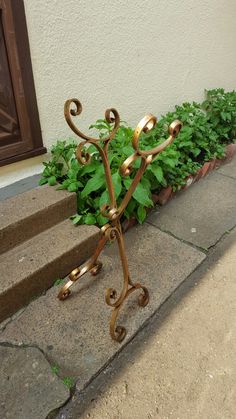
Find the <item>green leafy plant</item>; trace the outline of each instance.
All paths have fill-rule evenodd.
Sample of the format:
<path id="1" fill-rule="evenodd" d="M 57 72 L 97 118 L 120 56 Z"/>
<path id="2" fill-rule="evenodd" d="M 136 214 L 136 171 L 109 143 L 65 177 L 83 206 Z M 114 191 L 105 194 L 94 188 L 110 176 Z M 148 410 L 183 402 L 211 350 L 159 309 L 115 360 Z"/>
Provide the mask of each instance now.
<path id="1" fill-rule="evenodd" d="M 66 387 L 70 389 L 74 386 L 75 382 L 73 378 L 68 376 L 66 376 L 62 378 L 62 381 Z M 57 364 L 55 364 L 51 366 L 51 369 L 52 373 L 58 375 L 60 372 L 60 366 Z"/>
<path id="2" fill-rule="evenodd" d="M 64 279 L 59 278 L 55 280 L 54 285 L 55 286 L 59 286 L 63 284 L 64 280 Z"/>
<path id="3" fill-rule="evenodd" d="M 213 127 L 215 131 L 223 142 L 231 142 L 235 140 L 236 134 L 236 91 L 229 92 L 225 92 L 222 88 L 206 91 L 206 99 L 201 106 L 206 110 Z"/>
<path id="4" fill-rule="evenodd" d="M 190 174 L 194 174 L 205 162 L 213 158 L 223 158 L 225 147 L 219 140 L 219 135 L 215 132 L 209 119 L 209 115 L 203 110 L 199 104 L 194 103 L 185 103 L 181 106 L 176 106 L 175 111 L 169 113 L 161 118 L 159 122 L 153 130 L 146 136 L 146 142 L 157 144 L 159 137 L 161 143 L 166 137 L 168 127 L 174 119 L 178 119 L 182 121 L 183 127 L 181 131 L 173 143 L 157 157 L 155 162 L 149 167 L 152 172 L 154 167 L 163 174 L 164 186 L 168 185 L 172 186 L 174 190 L 181 188 L 186 183 L 186 179 Z"/>
<path id="5" fill-rule="evenodd" d="M 66 376 L 68 377 L 64 377 L 62 380 L 65 386 L 70 389 L 74 386 L 74 381 L 72 377 Z"/>
<path id="6" fill-rule="evenodd" d="M 57 374 L 59 373 L 60 369 L 60 367 L 56 364 L 54 365 L 52 365 L 51 368 L 52 373 Z"/>
<path id="7" fill-rule="evenodd" d="M 148 208 L 153 207 L 152 194 L 157 193 L 164 187 L 170 186 L 176 191 L 186 184 L 186 180 L 188 176 L 195 173 L 205 162 L 215 158 L 223 158 L 225 153 L 225 145 L 236 137 L 236 92 L 225 93 L 223 89 L 217 89 L 206 92 L 206 99 L 202 104 L 194 103 L 185 103 L 180 106 L 176 106 L 174 111 L 162 116 L 154 128 L 150 132 L 142 134 L 140 140 L 140 145 L 142 149 L 152 148 L 161 143 L 168 137 L 168 127 L 173 120 L 178 119 L 182 121 L 183 127 L 180 133 L 172 144 L 159 155 L 154 160 L 148 167 L 136 189 L 124 213 L 124 217 L 129 218 L 134 216 L 141 224 L 145 220 Z M 77 143 L 73 140 L 67 141 L 59 141 L 53 146 L 51 151 L 52 157 L 50 161 L 45 163 L 40 184 L 58 185 L 58 189 L 64 189 L 77 194 L 77 214 L 71 217 L 73 224 L 94 224 L 103 225 L 108 221 L 100 213 L 100 207 L 109 201 L 105 180 L 104 170 L 98 150 L 92 145 L 87 149 L 92 156 L 90 164 L 83 166 L 76 160 L 75 153 Z M 127 177 L 120 177 L 119 168 L 126 158 L 134 152 L 131 143 L 134 130 L 123 123 L 117 132 L 115 138 L 111 141 L 109 159 L 116 198 L 119 205 L 130 185 L 140 164 L 139 158 L 135 163 L 133 173 Z M 100 119 L 89 128 L 97 130 L 101 139 L 109 134 L 111 127 L 105 120 Z"/>

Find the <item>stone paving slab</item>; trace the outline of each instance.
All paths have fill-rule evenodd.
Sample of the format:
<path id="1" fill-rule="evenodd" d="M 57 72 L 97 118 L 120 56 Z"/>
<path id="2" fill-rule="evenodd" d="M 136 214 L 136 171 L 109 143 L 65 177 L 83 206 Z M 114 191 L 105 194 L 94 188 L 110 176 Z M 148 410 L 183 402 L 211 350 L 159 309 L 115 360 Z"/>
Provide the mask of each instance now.
<path id="1" fill-rule="evenodd" d="M 236 283 L 235 279 L 236 265 L 236 227 L 232 232 L 224 237 L 195 272 L 172 295 L 148 324 L 92 382 L 83 393 L 77 392 L 71 400 L 58 412 L 57 419 L 108 419 L 219 419 L 235 419 L 236 393 L 236 324 L 235 320 L 236 308 Z"/>
<path id="2" fill-rule="evenodd" d="M 195 184 L 185 192 L 180 193 L 166 205 L 153 211 L 148 218 L 149 223 L 158 227 L 163 231 L 170 232 L 176 237 L 182 239 L 202 248 L 208 248 L 216 243 L 225 232 L 233 228 L 236 224 L 236 180 L 227 177 L 215 172 L 211 174 L 207 177 Z"/>
<path id="3" fill-rule="evenodd" d="M 232 177 L 232 178 L 236 179 L 236 156 L 234 156 L 233 160 L 228 164 L 221 166 L 218 170 L 218 172 L 226 176 Z"/>
<path id="4" fill-rule="evenodd" d="M 42 353 L 36 348 L 25 348 L 3 347 L 0 347 L 0 415 L 1 419 L 45 419 L 50 412 L 65 403 L 69 397 L 69 390 L 56 375 L 52 373 L 50 365 L 47 361 Z"/>
<path id="5" fill-rule="evenodd" d="M 142 282 L 150 291 L 150 304 L 144 308 L 140 308 L 137 304 L 138 293 L 133 293 L 123 308 L 118 323 L 127 327 L 128 333 L 122 344 L 112 341 L 109 334 L 109 321 L 112 310 L 104 302 L 104 292 L 107 287 L 113 287 L 121 291 L 121 269 L 117 255 L 116 243 L 106 248 L 104 254 L 100 257 L 105 266 L 97 277 L 83 277 L 80 284 L 76 285 L 70 298 L 62 302 L 56 298 L 59 288 L 54 286 L 46 294 L 30 304 L 15 320 L 6 325 L 0 336 L 0 341 L 18 345 L 22 344 L 35 345 L 43 350 L 50 362 L 59 366 L 61 376 L 70 376 L 77 380 L 77 388 L 82 389 L 135 334 L 144 323 L 179 285 L 205 258 L 205 254 L 159 230 L 147 223 L 142 226 L 137 226 L 128 232 L 125 237 L 131 275 L 134 281 Z"/>

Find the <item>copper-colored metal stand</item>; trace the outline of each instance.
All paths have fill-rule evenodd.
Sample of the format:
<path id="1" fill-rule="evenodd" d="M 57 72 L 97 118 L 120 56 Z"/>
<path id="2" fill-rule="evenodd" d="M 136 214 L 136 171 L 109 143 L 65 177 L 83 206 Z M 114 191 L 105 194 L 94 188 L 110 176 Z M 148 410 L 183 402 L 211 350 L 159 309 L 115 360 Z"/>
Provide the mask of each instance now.
<path id="1" fill-rule="evenodd" d="M 70 280 L 63 286 L 58 295 L 59 300 L 65 300 L 70 294 L 72 285 L 88 271 L 94 276 L 100 271 L 102 264 L 98 258 L 107 241 L 118 241 L 119 252 L 122 265 L 123 275 L 123 287 L 119 296 L 114 288 L 107 288 L 105 299 L 107 304 L 113 308 L 110 324 L 110 333 L 112 338 L 120 343 L 126 335 L 126 329 L 122 326 L 117 326 L 116 321 L 120 310 L 127 297 L 136 290 L 141 290 L 138 300 L 138 304 L 143 307 L 149 302 L 149 294 L 147 288 L 139 283 L 133 283 L 130 277 L 120 219 L 126 207 L 130 200 L 135 189 L 148 165 L 153 161 L 154 157 L 166 148 L 172 142 L 179 132 L 182 125 L 180 121 L 174 121 L 169 128 L 170 137 L 160 145 L 149 150 L 141 150 L 139 147 L 139 137 L 142 132 L 146 132 L 152 129 L 156 123 L 156 118 L 150 114 L 146 115 L 139 123 L 135 129 L 132 144 L 134 152 L 131 156 L 127 158 L 120 168 L 121 175 L 126 176 L 130 175 L 133 163 L 139 158 L 141 158 L 141 164 L 128 190 L 119 207 L 117 205 L 108 157 L 108 147 L 111 140 L 113 140 L 120 124 L 120 118 L 118 112 L 113 108 L 106 110 L 105 115 L 106 122 L 113 124 L 113 128 L 108 137 L 104 139 L 98 139 L 90 137 L 84 134 L 77 128 L 72 120 L 72 116 L 78 116 L 82 111 L 82 105 L 78 99 L 71 99 L 66 101 L 64 109 L 66 121 L 72 130 L 80 137 L 84 140 L 78 146 L 76 152 L 76 156 L 79 162 L 84 165 L 89 163 L 92 158 L 84 146 L 89 143 L 94 145 L 98 150 L 102 159 L 105 171 L 105 175 L 109 196 L 109 202 L 100 208 L 100 213 L 110 221 L 101 228 L 101 236 L 96 250 L 93 255 L 86 263 L 72 271 L 69 276 Z"/>

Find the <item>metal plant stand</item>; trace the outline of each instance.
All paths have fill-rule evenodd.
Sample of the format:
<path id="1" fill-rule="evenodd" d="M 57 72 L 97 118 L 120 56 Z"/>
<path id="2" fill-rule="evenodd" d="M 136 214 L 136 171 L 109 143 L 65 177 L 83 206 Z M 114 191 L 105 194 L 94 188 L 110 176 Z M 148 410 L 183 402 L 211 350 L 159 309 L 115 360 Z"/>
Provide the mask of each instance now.
<path id="1" fill-rule="evenodd" d="M 76 152 L 76 156 L 79 162 L 84 165 L 89 164 L 91 157 L 85 146 L 87 144 L 93 144 L 99 151 L 105 170 L 105 175 L 109 197 L 109 203 L 103 205 L 100 209 L 101 214 L 108 219 L 108 223 L 103 226 L 100 231 L 101 235 L 97 248 L 93 255 L 87 262 L 73 270 L 69 276 L 69 281 L 63 286 L 58 295 L 59 300 L 65 300 L 70 294 L 70 289 L 76 282 L 80 278 L 86 273 L 90 271 L 91 275 L 96 275 L 100 271 L 102 264 L 98 258 L 107 241 L 118 241 L 119 252 L 123 271 L 123 287 L 120 295 L 114 288 L 107 288 L 105 297 L 106 303 L 113 308 L 110 323 L 110 333 L 112 338 L 120 343 L 126 335 L 126 328 L 116 324 L 117 318 L 120 310 L 123 304 L 130 294 L 137 290 L 141 291 L 138 300 L 138 304 L 142 307 L 146 306 L 149 301 L 149 294 L 147 288 L 141 284 L 132 282 L 129 271 L 120 219 L 127 205 L 147 166 L 153 161 L 154 157 L 171 144 L 179 132 L 182 125 L 180 121 L 174 121 L 169 127 L 169 138 L 160 145 L 149 150 L 141 150 L 139 147 L 139 137 L 142 132 L 146 132 L 152 129 L 156 123 L 156 117 L 150 114 L 146 115 L 139 123 L 134 132 L 132 143 L 134 153 L 124 161 L 120 168 L 121 175 L 126 176 L 130 175 L 133 163 L 139 158 L 141 158 L 140 166 L 135 176 L 120 205 L 117 206 L 108 157 L 108 151 L 109 143 L 113 140 L 120 125 L 120 118 L 118 112 L 113 108 L 105 110 L 105 118 L 107 122 L 113 124 L 113 128 L 108 137 L 104 139 L 98 139 L 90 137 L 82 133 L 76 126 L 71 118 L 77 116 L 82 112 L 82 105 L 78 99 L 71 99 L 66 101 L 64 109 L 66 121 L 75 134 L 84 140 L 78 146 Z"/>

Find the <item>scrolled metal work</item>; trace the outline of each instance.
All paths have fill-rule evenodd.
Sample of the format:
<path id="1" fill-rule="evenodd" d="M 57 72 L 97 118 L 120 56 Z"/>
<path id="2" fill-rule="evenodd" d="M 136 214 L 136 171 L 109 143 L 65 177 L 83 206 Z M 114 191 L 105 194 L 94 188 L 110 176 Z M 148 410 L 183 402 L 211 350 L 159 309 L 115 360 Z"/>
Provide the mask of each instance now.
<path id="1" fill-rule="evenodd" d="M 120 174 L 124 176 L 129 176 L 132 171 L 133 164 L 139 157 L 141 162 L 129 188 L 119 206 L 117 204 L 112 179 L 110 165 L 108 159 L 108 151 L 109 143 L 113 140 L 120 125 L 120 120 L 119 113 L 113 108 L 105 110 L 105 118 L 108 123 L 114 125 L 108 137 L 102 139 L 90 137 L 81 132 L 77 126 L 73 122 L 72 118 L 81 114 L 82 110 L 82 105 L 78 99 L 70 99 L 65 102 L 64 110 L 66 121 L 75 134 L 84 140 L 78 146 L 76 152 L 76 157 L 81 164 L 85 165 L 90 163 L 91 157 L 88 151 L 84 146 L 88 144 L 93 144 L 99 152 L 105 169 L 105 175 L 109 197 L 109 202 L 100 208 L 101 214 L 108 219 L 108 223 L 103 226 L 100 230 L 101 235 L 96 250 L 90 259 L 84 264 L 76 268 L 70 273 L 68 282 L 63 286 L 58 295 L 59 300 L 65 300 L 71 293 L 70 289 L 85 273 L 89 272 L 93 275 L 97 275 L 102 267 L 102 263 L 97 260 L 107 241 L 113 241 L 117 240 L 123 273 L 123 285 L 120 294 L 114 288 L 107 288 L 105 296 L 105 301 L 113 310 L 110 322 L 110 334 L 113 339 L 119 342 L 123 340 L 126 335 L 126 330 L 123 326 L 117 325 L 117 317 L 125 301 L 131 293 L 137 290 L 141 291 L 138 298 L 138 303 L 141 307 L 145 307 L 149 301 L 149 293 L 146 287 L 139 283 L 132 282 L 129 271 L 120 219 L 148 165 L 153 161 L 154 157 L 163 151 L 166 147 L 172 143 L 182 127 L 182 123 L 176 119 L 169 127 L 169 138 L 156 147 L 148 150 L 141 150 L 139 146 L 139 140 L 141 133 L 150 131 L 156 125 L 156 117 L 151 114 L 146 115 L 139 123 L 134 132 L 132 143 L 134 153 L 124 161 L 120 168 Z"/>

